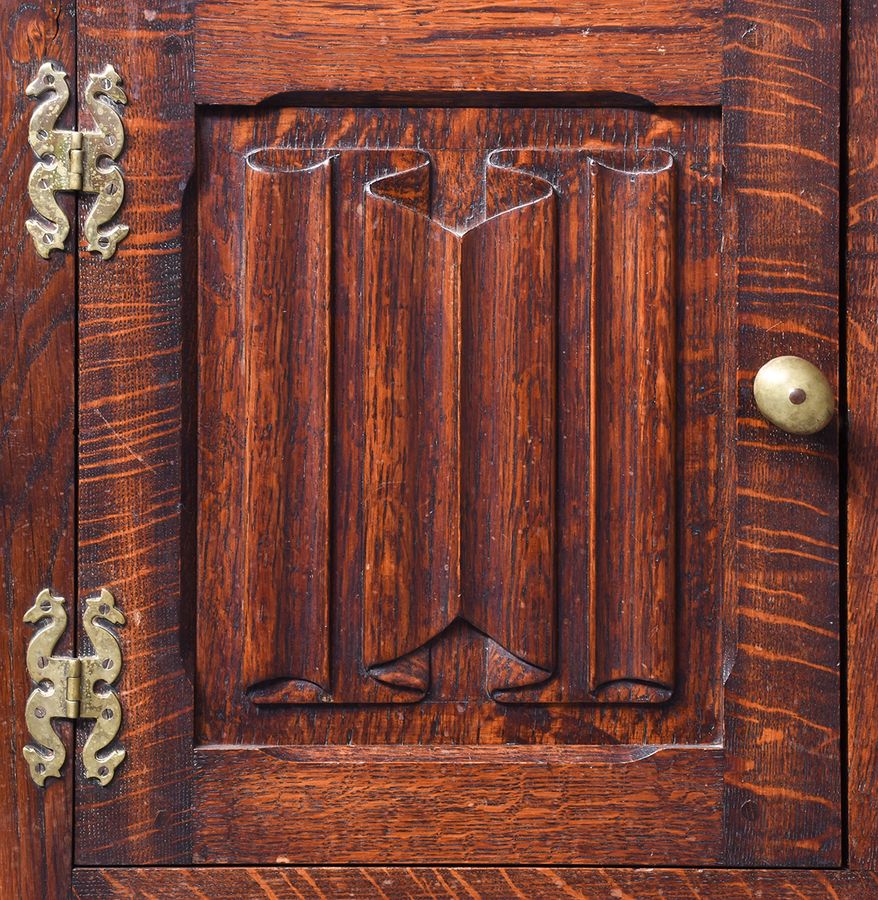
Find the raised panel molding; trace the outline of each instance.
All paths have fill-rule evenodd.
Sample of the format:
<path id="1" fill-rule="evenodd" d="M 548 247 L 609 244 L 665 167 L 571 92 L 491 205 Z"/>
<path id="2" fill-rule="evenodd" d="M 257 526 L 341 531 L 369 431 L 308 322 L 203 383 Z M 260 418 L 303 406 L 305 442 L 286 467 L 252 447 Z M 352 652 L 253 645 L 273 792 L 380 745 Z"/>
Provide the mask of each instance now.
<path id="1" fill-rule="evenodd" d="M 426 644 L 460 614 L 458 484 L 460 359 L 461 237 L 430 218 L 430 162 L 425 153 L 412 154 L 409 167 L 370 182 L 365 188 L 364 381 L 365 417 L 364 501 L 365 547 L 363 594 L 363 662 L 369 674 L 383 684 L 423 696 L 430 684 L 430 660 Z"/>
<path id="2" fill-rule="evenodd" d="M 631 172 L 592 161 L 593 245 L 593 294 L 591 322 L 591 554 L 589 570 L 593 600 L 591 623 L 591 686 L 596 695 L 607 701 L 667 700 L 673 690 L 675 658 L 675 547 L 676 543 L 675 474 L 675 365 L 676 224 L 673 158 L 659 152 L 633 176 Z"/>
<path id="3" fill-rule="evenodd" d="M 232 268 L 208 262 L 202 292 L 201 522 L 202 560 L 199 645 L 206 660 L 225 658 L 232 677 L 226 719 L 253 722 L 223 739 L 248 741 L 280 724 L 283 707 L 304 706 L 299 724 L 318 738 L 327 712 L 339 706 L 338 732 L 394 742 L 423 728 L 455 743 L 457 734 L 504 733 L 502 722 L 530 722 L 538 708 L 582 731 L 572 704 L 608 708 L 604 728 L 636 743 L 636 730 L 617 711 L 654 707 L 656 741 L 668 733 L 692 743 L 717 734 L 683 722 L 712 721 L 719 674 L 718 634 L 694 631 L 698 608 L 717 620 L 718 600 L 689 577 L 684 598 L 678 596 L 682 552 L 707 564 L 697 532 L 680 542 L 681 517 L 703 512 L 717 469 L 691 487 L 680 478 L 714 458 L 685 445 L 716 440 L 718 389 L 691 426 L 684 411 L 702 398 L 691 389 L 720 376 L 694 373 L 716 348 L 700 344 L 699 322 L 720 312 L 703 301 L 718 289 L 718 147 L 703 142 L 718 134 L 709 116 L 686 138 L 630 141 L 620 127 L 551 143 L 514 134 L 491 145 L 474 130 L 483 112 L 421 112 L 463 123 L 445 142 L 399 135 L 386 147 L 364 130 L 337 136 L 301 121 L 295 146 L 243 130 L 223 169 L 246 201 L 238 226 L 211 185 L 203 189 L 203 221 L 215 222 Z M 217 714 L 218 676 L 202 668 L 204 721 Z M 707 669 L 691 667 L 693 646 L 706 648 Z M 202 251 L 209 262 L 219 246 L 206 237 Z M 228 546 L 216 557 L 219 530 Z"/>

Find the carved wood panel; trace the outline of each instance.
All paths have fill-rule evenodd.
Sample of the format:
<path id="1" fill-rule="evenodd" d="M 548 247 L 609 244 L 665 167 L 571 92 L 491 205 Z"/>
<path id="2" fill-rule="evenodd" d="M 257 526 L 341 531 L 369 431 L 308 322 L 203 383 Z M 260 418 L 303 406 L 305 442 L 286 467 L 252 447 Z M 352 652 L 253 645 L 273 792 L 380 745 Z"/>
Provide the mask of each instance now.
<path id="1" fill-rule="evenodd" d="M 198 706 L 203 740 L 283 743 L 704 741 L 718 738 L 720 566 L 724 360 L 727 315 L 719 299 L 719 129 L 711 112 L 661 115 L 594 110 L 289 110 L 205 115 L 200 189 Z"/>

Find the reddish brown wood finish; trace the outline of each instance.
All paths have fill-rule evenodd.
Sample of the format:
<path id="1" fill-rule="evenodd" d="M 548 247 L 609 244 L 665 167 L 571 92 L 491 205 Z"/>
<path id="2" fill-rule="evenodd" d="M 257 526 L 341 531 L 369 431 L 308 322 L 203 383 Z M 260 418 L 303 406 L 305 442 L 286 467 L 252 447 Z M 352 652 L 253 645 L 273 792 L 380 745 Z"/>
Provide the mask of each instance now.
<path id="1" fill-rule="evenodd" d="M 729 290 L 737 299 L 738 343 L 737 423 L 736 586 L 727 645 L 725 708 L 730 764 L 727 776 L 727 863 L 734 865 L 839 865 L 841 860 L 839 693 L 838 446 L 836 423 L 814 437 L 795 437 L 779 431 L 757 415 L 751 382 L 759 366 L 775 356 L 792 353 L 813 361 L 835 384 L 838 366 L 838 255 L 839 183 L 838 160 L 840 3 L 796 0 L 777 5 L 735 0 L 727 5 L 724 116 Z"/>
<path id="2" fill-rule="evenodd" d="M 25 663 L 26 647 L 35 630 L 21 620 L 39 590 L 47 586 L 66 598 L 71 609 L 75 609 L 74 552 L 75 451 L 74 447 L 75 267 L 71 254 L 53 253 L 48 261 L 38 256 L 24 223 L 31 213 L 26 186 L 34 158 L 28 144 L 28 123 L 35 104 L 24 92 L 44 58 L 54 59 L 74 73 L 74 4 L 66 0 L 52 5 L 10 2 L 0 3 L 0 132 L 3 136 L 0 164 L 4 173 L 0 190 L 0 337 L 4 351 L 0 369 L 0 587 L 3 599 L 0 609 L 0 736 L 0 896 L 21 899 L 65 896 L 70 888 L 71 867 L 72 767 L 69 760 L 61 780 L 51 779 L 43 789 L 34 785 L 21 751 L 29 739 L 25 721 L 25 705 L 31 686 Z M 72 751 L 72 728 L 61 722 L 56 727 Z M 71 628 L 58 649 L 69 653 L 75 643 Z M 62 120 L 62 127 L 73 127 L 76 111 L 70 108 Z M 74 204 L 62 201 L 69 217 Z"/>
<path id="3" fill-rule="evenodd" d="M 197 5 L 197 98 L 200 103 L 222 104 L 255 103 L 277 94 L 300 92 L 380 92 L 398 95 L 482 92 L 516 95 L 555 92 L 673 105 L 715 105 L 720 97 L 722 4 L 717 0 L 653 0 L 633 7 L 608 0 L 593 0 L 551 5 L 532 0 L 511 5 L 499 0 L 474 5 L 464 0 L 422 5 L 394 0 L 381 0 L 367 4 L 339 4 L 331 0 L 301 0 L 293 5 L 279 0 L 204 0 Z"/>
<path id="4" fill-rule="evenodd" d="M 839 861 L 836 569 L 835 450 L 831 435 L 804 441 L 773 435 L 755 419 L 746 391 L 758 362 L 781 351 L 832 363 L 838 313 L 833 275 L 837 214 L 837 5 L 792 0 L 781 7 L 731 0 L 726 43 L 727 247 L 735 247 L 727 283 L 738 295 L 741 378 L 737 491 L 738 591 L 726 635 L 731 767 L 721 803 L 723 750 L 699 746 L 655 750 L 663 742 L 718 743 L 722 736 L 719 662 L 721 555 L 731 492 L 725 490 L 730 359 L 723 345 L 732 305 L 704 301 L 716 297 L 719 130 L 711 112 L 497 111 L 267 110 L 210 112 L 202 123 L 200 362 L 201 527 L 199 533 L 199 653 L 199 739 L 308 746 L 199 750 L 198 858 L 296 853 L 364 860 L 461 853 L 460 832 L 474 855 L 500 861 L 512 848 L 553 860 L 605 859 L 609 844 L 621 861 L 649 862 L 651 852 L 680 861 L 829 865 Z M 243 155 L 278 141 L 301 151 L 318 132 L 325 147 L 371 146 L 385 155 L 341 154 L 332 176 L 359 185 L 385 174 L 396 147 L 434 146 L 438 171 L 432 203 L 440 218 L 467 230 L 484 212 L 455 174 L 478 133 L 478 153 L 509 147 L 648 147 L 679 153 L 678 268 L 684 286 L 675 311 L 688 339 L 679 343 L 676 399 L 681 570 L 675 695 L 659 715 L 645 705 L 568 706 L 575 689 L 540 708 L 511 703 L 495 716 L 473 701 L 486 682 L 481 638 L 456 625 L 431 646 L 431 677 L 439 703 L 371 710 L 324 705 L 257 708 L 244 697 L 239 640 L 242 562 L 232 538 L 247 532 L 241 445 L 246 439 L 247 380 L 238 364 L 241 314 Z M 181 263 L 182 191 L 191 161 L 191 66 L 188 11 L 182 6 L 151 7 L 129 0 L 115 12 L 82 0 L 80 72 L 116 60 L 134 100 L 125 119 L 136 135 L 122 163 L 136 169 L 124 215 L 133 232 L 109 268 L 82 259 L 82 587 L 112 586 L 132 620 L 124 637 L 133 645 L 122 684 L 124 707 L 136 715 L 122 732 L 130 757 L 109 791 L 81 785 L 77 858 L 84 864 L 191 862 L 190 780 L 193 763 L 189 687 L 180 651 L 193 647 L 188 622 L 197 600 L 179 499 L 194 500 L 178 457 L 181 428 L 181 340 L 191 337 L 180 318 L 185 267 Z M 344 237 L 331 274 L 339 292 L 330 322 L 345 351 L 331 350 L 331 415 L 339 428 L 330 448 L 332 552 L 363 557 L 362 472 L 353 462 L 366 433 L 350 410 L 363 404 L 366 365 L 353 289 L 364 261 Z M 580 490 L 586 444 L 569 424 L 589 420 L 586 381 L 564 368 L 589 365 L 584 317 L 569 309 L 558 314 L 558 598 L 586 623 L 590 603 L 577 580 L 587 557 L 588 490 Z M 199 70 L 224 102 L 258 98 L 289 88 L 289 71 L 272 88 L 265 52 L 269 37 L 254 25 L 249 76 L 218 77 L 242 60 L 226 43 L 226 59 Z M 362 623 L 330 616 L 331 645 L 347 663 L 337 682 L 357 686 L 359 703 L 386 700 L 395 688 L 357 670 Z M 558 680 L 588 642 L 559 628 Z M 539 743 L 637 743 L 642 760 L 622 762 L 628 748 L 502 747 Z M 355 563 L 332 571 L 331 590 L 356 597 L 361 570 Z M 374 749 L 360 744 L 444 742 L 484 747 Z M 685 102 L 714 101 L 689 71 Z M 520 806 L 497 816 L 498 802 L 510 791 Z M 452 68 L 431 75 L 431 90 L 450 90 L 440 82 Z M 342 823 L 331 815 L 326 799 L 350 814 Z M 235 819 L 236 789 L 248 818 Z M 704 66 L 712 57 L 691 41 Z M 476 767 L 460 754 L 482 755 Z M 431 817 L 438 803 L 442 831 Z"/>
<path id="5" fill-rule="evenodd" d="M 676 582 L 676 497 L 675 412 L 676 365 L 675 316 L 676 288 L 676 198 L 673 157 L 657 152 L 639 164 L 592 164 L 593 229 L 591 331 L 590 579 L 592 595 L 591 636 L 591 688 L 599 696 L 612 701 L 668 699 L 674 687 Z"/>
<path id="6" fill-rule="evenodd" d="M 218 900 L 321 896 L 371 900 L 376 897 L 418 900 L 507 900 L 511 898 L 563 897 L 584 900 L 603 900 L 607 897 L 645 900 L 751 900 L 754 896 L 783 900 L 861 900 L 878 895 L 878 877 L 875 873 L 793 870 L 747 870 L 539 868 L 514 866 L 507 868 L 347 867 L 303 868 L 286 867 L 173 869 L 79 869 L 74 872 L 75 897 L 85 900 L 140 897 L 147 893 L 171 900 L 186 900 L 195 894 Z"/>
<path id="7" fill-rule="evenodd" d="M 430 682 L 428 642 L 460 614 L 459 433 L 461 238 L 430 219 L 430 159 L 418 152 L 400 151 L 399 170 L 373 182 L 365 193 L 364 400 L 366 406 L 364 460 L 365 549 L 363 583 L 363 664 L 378 681 L 424 694 Z"/>
<path id="8" fill-rule="evenodd" d="M 556 402 L 556 203 L 549 183 L 510 168 L 494 166 L 489 158 L 486 172 L 485 221 L 464 235 L 461 371 L 461 586 L 466 620 L 493 640 L 487 649 L 485 689 L 492 698 L 547 680 L 555 671 L 555 600 L 554 541 Z"/>
<path id="9" fill-rule="evenodd" d="M 249 689 L 292 674 L 301 699 L 313 700 L 329 688 L 329 490 L 330 216 L 331 163 L 326 159 L 295 158 L 279 168 L 266 153 L 249 157 L 245 179 L 245 292 L 244 299 L 247 433 L 244 446 L 247 531 L 245 542 L 245 586 L 242 621 L 244 632 L 242 675 Z"/>
<path id="10" fill-rule="evenodd" d="M 201 203 L 200 577 L 199 680 L 202 739 L 210 743 L 505 743 L 712 742 L 718 738 L 719 629 L 700 626 L 717 620 L 721 483 L 719 415 L 727 319 L 717 298 L 719 261 L 719 130 L 712 114 L 657 115 L 598 111 L 313 110 L 206 115 L 202 128 Z M 332 157 L 333 283 L 331 455 L 331 690 L 309 709 L 252 708 L 242 661 L 242 533 L 256 525 L 270 533 L 277 492 L 248 509 L 244 494 L 247 388 L 236 360 L 248 356 L 240 192 L 247 153 L 268 146 L 277 166 Z M 665 560 L 655 589 L 633 578 L 617 592 L 607 583 L 598 629 L 592 629 L 589 593 L 589 347 L 590 259 L 599 255 L 602 301 L 609 310 L 624 306 L 631 292 L 611 260 L 631 251 L 651 280 L 642 281 L 644 326 L 639 403 L 613 403 L 629 386 L 611 378 L 618 364 L 607 358 L 598 428 L 655 428 L 646 446 L 656 457 L 638 471 L 646 499 L 631 524 L 616 528 L 632 562 L 639 541 Z M 623 698 L 592 690 L 589 661 L 596 640 L 611 642 L 610 680 L 622 679 L 625 699 L 673 700 L 650 715 L 617 705 L 592 710 L 561 705 Z M 283 614 L 283 592 L 247 597 L 247 614 L 264 627 Z M 592 186 L 591 154 L 602 160 L 596 171 L 621 166 L 619 203 Z M 304 699 L 289 669 L 286 683 L 261 699 L 279 703 Z M 679 628 L 675 625 L 673 581 L 684 563 Z M 299 625 L 288 639 L 314 645 L 323 636 Z M 337 705 L 411 702 L 427 701 L 401 710 Z M 686 526 L 678 557 L 672 549 L 676 515 Z M 679 184 L 667 170 L 671 150 L 678 155 Z M 602 479 L 637 456 L 606 463 Z M 652 315 L 653 285 L 664 303 L 659 316 Z M 544 151 L 499 149 L 516 145 L 549 147 Z M 678 504 L 668 480 L 680 481 Z M 632 246 L 638 217 L 647 218 Z"/>
<path id="11" fill-rule="evenodd" d="M 878 159 L 875 154 L 878 127 L 878 7 L 874 0 L 855 0 L 850 4 L 848 73 L 848 300 L 847 304 L 848 504 L 847 582 L 848 586 L 848 734 L 849 866 L 858 869 L 878 869 L 878 686 L 878 601 L 878 463 L 878 402 L 875 389 L 878 334 L 875 312 L 878 295 Z"/>
<path id="12" fill-rule="evenodd" d="M 379 747 L 209 748 L 197 750 L 195 862 L 239 864 L 312 861 L 318 864 L 381 862 L 405 865 L 453 860 L 503 864 L 513 855 L 517 864 L 577 864 L 598 859 L 617 864 L 647 864 L 670 858 L 685 864 L 717 864 L 723 855 L 722 808 L 723 753 L 718 748 L 626 747 L 531 747 L 383 748 Z"/>
<path id="13" fill-rule="evenodd" d="M 157 5 L 131 0 L 112 7 L 89 0 L 77 4 L 79 81 L 111 60 L 123 77 L 129 103 L 125 110 L 126 149 L 120 161 L 127 174 L 123 218 L 131 233 L 108 263 L 81 250 L 79 262 L 79 582 L 83 592 L 111 588 L 128 620 L 121 633 L 124 661 L 119 687 L 125 718 L 120 737 L 128 756 L 108 787 L 80 782 L 77 786 L 76 859 L 82 864 L 111 860 L 115 864 L 183 863 L 190 860 L 188 820 L 192 761 L 191 687 L 184 660 L 193 597 L 181 601 L 181 577 L 192 580 L 181 561 L 182 440 L 181 381 L 184 277 L 183 226 L 184 192 L 193 162 L 192 56 L 188 4 L 182 0 Z"/>
<path id="14" fill-rule="evenodd" d="M 408 171 L 380 179 L 366 195 L 365 254 L 366 429 L 365 468 L 364 660 L 371 673 L 383 681 L 423 693 L 430 687 L 428 643 L 459 616 L 494 639 L 487 664 L 486 687 L 489 695 L 547 679 L 554 668 L 553 492 L 554 481 L 555 211 L 550 184 L 528 175 L 488 164 L 484 221 L 461 233 L 428 218 L 430 159 L 422 154 Z M 404 201 L 410 188 L 416 188 L 409 206 Z"/>

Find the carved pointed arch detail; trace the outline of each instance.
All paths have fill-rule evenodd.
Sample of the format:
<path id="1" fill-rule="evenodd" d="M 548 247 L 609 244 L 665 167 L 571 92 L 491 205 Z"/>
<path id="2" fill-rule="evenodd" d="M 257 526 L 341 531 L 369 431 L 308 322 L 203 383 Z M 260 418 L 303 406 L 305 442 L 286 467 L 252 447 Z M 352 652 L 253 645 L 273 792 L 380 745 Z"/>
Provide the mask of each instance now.
<path id="1" fill-rule="evenodd" d="M 427 654 L 427 644 L 456 619 L 464 619 L 500 645 L 519 664 L 490 666 L 488 681 L 499 689 L 546 679 L 553 669 L 554 628 L 551 500 L 554 464 L 554 370 L 555 212 L 552 185 L 528 173 L 487 166 L 487 219 L 461 232 L 429 218 L 429 164 L 422 159 L 414 168 L 373 181 L 366 189 L 365 300 L 366 337 L 366 549 L 364 591 L 364 663 L 376 679 L 426 692 L 428 668 L 408 657 Z"/>
<path id="2" fill-rule="evenodd" d="M 432 647 L 457 622 L 483 636 L 485 695 L 501 703 L 663 702 L 672 694 L 675 676 L 675 201 L 674 158 L 668 151 L 497 150 L 484 156 L 481 213 L 464 225 L 437 216 L 436 184 L 448 173 L 424 149 L 269 149 L 249 154 L 246 175 L 245 383 L 248 408 L 243 501 L 253 526 L 246 542 L 241 674 L 254 703 L 412 703 L 432 691 Z M 334 321 L 334 291 L 351 291 L 338 303 L 358 320 L 362 359 L 361 493 L 363 540 L 360 607 L 344 609 L 342 626 L 331 624 L 333 576 L 334 479 L 357 475 L 332 469 L 333 430 L 350 386 L 332 381 L 333 346 L 343 326 Z M 558 609 L 557 558 L 575 538 L 588 548 L 579 589 Z M 571 426 L 584 456 L 569 452 Z M 559 480 L 564 484 L 565 508 L 559 510 Z M 345 651 L 332 647 L 340 628 Z"/>

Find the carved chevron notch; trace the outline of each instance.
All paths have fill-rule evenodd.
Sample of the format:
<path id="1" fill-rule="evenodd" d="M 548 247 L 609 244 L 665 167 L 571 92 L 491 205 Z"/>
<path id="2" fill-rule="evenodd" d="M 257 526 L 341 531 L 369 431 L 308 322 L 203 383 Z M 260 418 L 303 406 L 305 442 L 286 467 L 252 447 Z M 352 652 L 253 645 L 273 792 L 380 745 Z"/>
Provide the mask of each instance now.
<path id="1" fill-rule="evenodd" d="M 41 218 L 29 218 L 25 223 L 40 256 L 47 258 L 52 250 L 63 250 L 70 230 L 69 220 L 55 198 L 55 192 L 75 191 L 97 195 L 85 220 L 84 229 L 87 249 L 108 260 L 115 252 L 117 245 L 129 232 L 128 226 L 120 224 L 104 227 L 118 212 L 124 197 L 124 182 L 120 168 L 115 163 L 124 146 L 123 124 L 115 105 L 127 104 L 127 97 L 121 86 L 121 78 L 112 65 L 106 65 L 102 71 L 89 75 L 85 90 L 85 102 L 95 122 L 96 130 L 81 132 L 56 128 L 57 121 L 68 103 L 70 94 L 66 71 L 56 63 L 46 62 L 41 65 L 36 77 L 26 88 L 26 94 L 33 98 L 44 97 L 32 114 L 29 129 L 29 143 L 39 159 L 32 169 L 29 181 L 29 194 L 35 210 Z"/>
<path id="2" fill-rule="evenodd" d="M 676 632 L 674 570 L 675 171 L 673 155 L 663 150 L 618 153 L 580 148 L 496 150 L 480 156 L 473 195 L 458 201 L 444 161 L 423 150 L 271 147 L 244 156 L 243 273 L 239 314 L 243 527 L 240 657 L 243 694 L 251 704 L 407 704 L 447 689 L 452 658 L 473 672 L 468 690 L 499 703 L 658 703 L 673 693 Z M 331 461 L 338 447 L 353 448 L 344 467 Z M 632 480 L 647 487 L 643 501 L 625 500 L 636 492 Z M 636 565 L 649 546 L 649 566 Z"/>
<path id="3" fill-rule="evenodd" d="M 463 620 L 492 639 L 499 650 L 488 654 L 487 688 L 490 694 L 544 681 L 554 671 L 554 583 L 553 574 L 555 239 L 554 193 L 550 183 L 529 173 L 489 164 L 486 174 L 486 219 L 460 232 L 430 218 L 430 159 L 423 153 L 411 153 L 411 166 L 372 181 L 366 189 L 364 254 L 366 467 L 365 474 L 364 664 L 374 679 L 423 695 L 429 687 L 429 643 L 456 620 Z"/>
<path id="4" fill-rule="evenodd" d="M 496 699 L 540 702 L 664 703 L 674 690 L 676 649 L 676 373 L 675 308 L 677 300 L 676 170 L 673 154 L 661 149 L 610 151 L 560 149 L 495 151 L 489 159 L 549 180 L 556 190 L 559 208 L 559 295 L 564 362 L 559 383 L 567 421 L 575 421 L 588 437 L 581 445 L 587 450 L 563 476 L 562 496 L 574 496 L 589 537 L 583 541 L 587 578 L 578 590 L 588 601 L 565 611 L 569 624 L 560 635 L 558 675 L 547 685 Z M 588 336 L 571 342 L 569 335 Z"/>
<path id="5" fill-rule="evenodd" d="M 105 588 L 98 596 L 87 599 L 83 620 L 85 631 L 94 648 L 94 654 L 83 657 L 61 657 L 53 655 L 57 643 L 65 631 L 68 619 L 64 599 L 48 590 L 42 590 L 24 617 L 25 622 L 40 626 L 28 645 L 27 668 L 35 687 L 29 697 L 26 708 L 26 719 L 29 731 L 35 743 L 27 745 L 23 752 L 34 781 L 41 786 L 48 777 L 60 777 L 67 751 L 52 724 L 54 718 L 93 719 L 95 723 L 83 747 L 83 760 L 86 776 L 106 785 L 112 780 L 115 771 L 126 756 L 122 747 L 103 752 L 115 738 L 121 725 L 122 711 L 118 697 L 109 687 L 120 675 L 122 659 L 117 637 L 106 625 L 124 625 L 125 617 L 116 607 L 113 595 Z"/>

